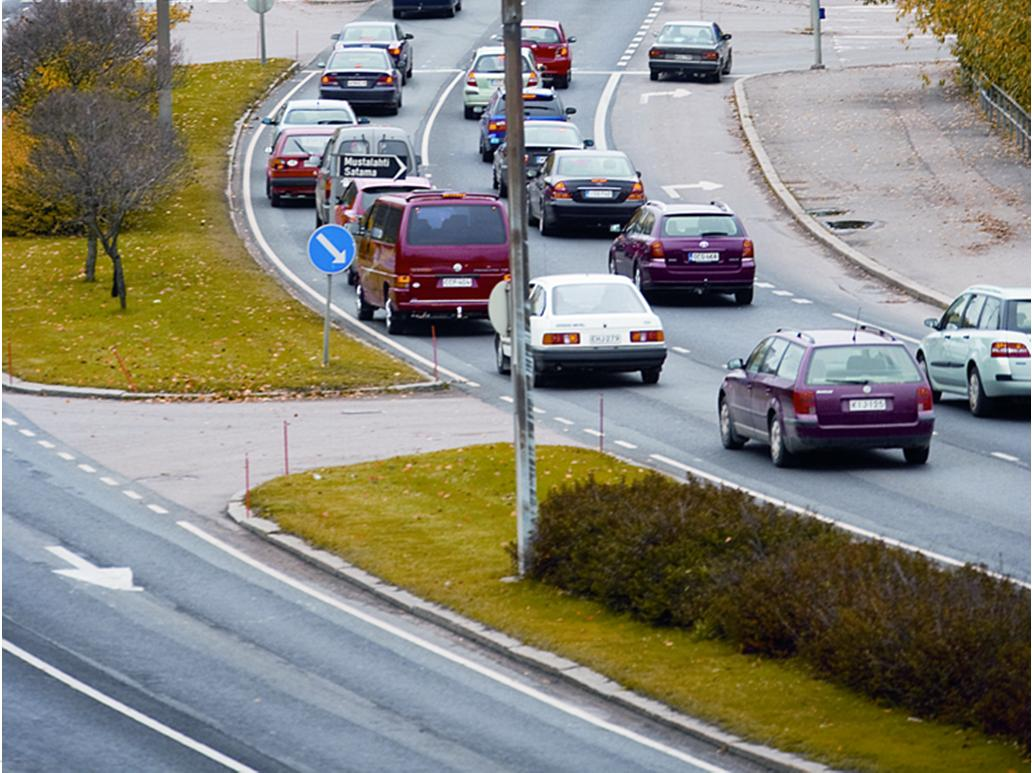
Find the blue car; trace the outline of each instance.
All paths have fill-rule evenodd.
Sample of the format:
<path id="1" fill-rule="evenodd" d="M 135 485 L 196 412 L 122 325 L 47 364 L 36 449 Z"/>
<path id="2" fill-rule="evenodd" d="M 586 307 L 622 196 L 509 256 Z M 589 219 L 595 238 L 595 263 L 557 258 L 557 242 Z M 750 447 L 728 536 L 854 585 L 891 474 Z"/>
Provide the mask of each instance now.
<path id="1" fill-rule="evenodd" d="M 496 150 L 506 137 L 506 113 L 504 92 L 500 88 L 495 91 L 480 117 L 479 127 L 480 131 L 479 150 L 483 161 L 490 162 L 493 158 Z M 555 90 L 548 88 L 533 88 L 522 91 L 524 120 L 567 121 L 570 115 L 577 113 L 574 107 L 565 107 Z"/>
<path id="2" fill-rule="evenodd" d="M 457 12 L 462 10 L 462 0 L 393 0 L 393 18 L 401 18 L 407 14 L 430 13 L 441 13 L 448 17 L 454 17 Z"/>

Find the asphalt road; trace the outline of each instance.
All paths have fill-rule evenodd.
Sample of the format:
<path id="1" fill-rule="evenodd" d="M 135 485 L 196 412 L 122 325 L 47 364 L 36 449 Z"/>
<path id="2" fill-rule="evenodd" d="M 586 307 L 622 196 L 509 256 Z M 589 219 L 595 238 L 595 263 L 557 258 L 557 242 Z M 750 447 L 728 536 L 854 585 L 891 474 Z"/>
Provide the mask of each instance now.
<path id="1" fill-rule="evenodd" d="M 914 344 L 922 337 L 922 320 L 939 313 L 851 270 L 802 232 L 769 196 L 739 135 L 731 94 L 733 79 L 746 74 L 810 66 L 813 56 L 812 36 L 800 34 L 809 21 L 805 4 L 757 0 L 731 7 L 704 2 L 701 11 L 734 35 L 735 70 L 723 83 L 648 81 L 645 57 L 649 38 L 636 47 L 633 39 L 645 19 L 654 31 L 666 18 L 697 15 L 679 3 L 669 11 L 642 0 L 600 3 L 595 0 L 571 0 L 563 4 L 563 24 L 578 40 L 574 47 L 575 78 L 563 101 L 579 109 L 574 122 L 600 145 L 624 149 L 643 173 L 649 197 L 673 201 L 667 186 L 715 183 L 720 189 L 700 194 L 703 200 L 719 196 L 740 214 L 757 245 L 758 291 L 753 306 L 741 309 L 723 297 L 656 302 L 672 350 L 659 385 L 646 388 L 635 375 L 575 377 L 534 391 L 537 421 L 580 442 L 596 443 L 604 399 L 604 446 L 633 460 L 675 473 L 697 471 L 742 485 L 771 498 L 816 511 L 861 532 L 875 534 L 951 560 L 978 562 L 1024 581 L 1029 581 L 1029 435 L 1027 410 L 1009 411 L 989 420 L 970 417 L 962 401 L 947 399 L 937 410 L 937 432 L 928 466 L 907 467 L 898 451 L 822 454 L 789 471 L 772 468 L 764 448 L 751 444 L 737 453 L 720 446 L 716 418 L 716 392 L 727 360 L 746 355 L 760 338 L 778 327 L 818 328 L 852 326 L 857 319 L 883 327 Z M 404 109 L 397 118 L 373 116 L 372 120 L 401 126 L 415 134 L 438 187 L 490 191 L 491 169 L 477 156 L 477 124 L 462 119 L 460 72 L 474 48 L 500 29 L 495 3 L 471 3 L 456 20 L 410 20 L 403 26 L 416 35 L 416 76 L 406 88 Z M 325 279 L 309 263 L 303 249 L 315 217 L 307 205 L 272 210 L 264 197 L 264 140 L 250 129 L 241 137 L 246 168 L 235 184 L 266 260 L 306 289 L 305 299 L 320 308 Z M 830 6 L 825 62 L 851 65 L 930 60 L 947 54 L 934 40 L 919 37 L 906 48 L 899 43 L 904 30 L 885 9 L 852 4 Z M 466 390 L 490 403 L 509 400 L 510 382 L 495 373 L 488 323 L 437 324 L 440 366 Z M 588 232 L 550 238 L 530 234 L 531 274 L 605 270 L 609 234 Z M 386 337 L 381 320 L 359 329 L 343 318 L 353 310 L 353 291 L 338 285 L 333 298 L 346 327 L 428 363 L 433 358 L 429 325 L 413 325 L 407 335 Z M 309 68 L 273 95 L 267 110 L 286 96 L 314 96 L 316 68 Z M 527 0 L 525 17 L 555 15 L 547 2 Z M 366 17 L 387 18 L 390 10 L 379 4 Z M 694 188 L 672 189 L 688 198 Z"/>

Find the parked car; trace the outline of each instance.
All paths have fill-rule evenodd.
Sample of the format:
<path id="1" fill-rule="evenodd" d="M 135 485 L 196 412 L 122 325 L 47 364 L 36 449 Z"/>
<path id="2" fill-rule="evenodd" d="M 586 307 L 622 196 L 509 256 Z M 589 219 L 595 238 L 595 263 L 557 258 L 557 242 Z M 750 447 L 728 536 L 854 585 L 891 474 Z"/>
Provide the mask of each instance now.
<path id="1" fill-rule="evenodd" d="M 394 18 L 401 18 L 408 15 L 432 13 L 440 13 L 448 17 L 454 17 L 456 13 L 462 10 L 462 0 L 393 0 L 392 10 Z"/>
<path id="2" fill-rule="evenodd" d="M 721 440 L 725 448 L 738 449 L 751 439 L 769 445 L 772 462 L 779 467 L 789 466 L 798 452 L 828 448 L 901 448 L 908 464 L 924 464 L 928 458 L 934 423 L 932 389 L 906 346 L 885 332 L 864 326 L 853 329 L 800 331 L 781 330 L 761 340 L 746 360 L 732 359 L 718 394 L 718 411 Z"/>
<path id="3" fill-rule="evenodd" d="M 658 382 L 667 351 L 662 323 L 641 294 L 627 278 L 604 274 L 573 274 L 538 277 L 531 284 L 529 299 L 531 312 L 529 348 L 534 362 L 534 386 L 542 386 L 550 375 L 571 371 L 640 372 L 644 384 L 654 384 Z M 496 368 L 501 373 L 509 373 L 511 359 L 511 341 L 508 336 L 495 335 Z"/>
<path id="4" fill-rule="evenodd" d="M 282 130 L 275 145 L 267 148 L 269 155 L 266 174 L 266 195 L 273 207 L 279 207 L 284 197 L 299 197 L 310 198 L 314 196 L 316 177 L 321 159 L 334 127 L 295 127 Z"/>
<path id="5" fill-rule="evenodd" d="M 487 104 L 495 90 L 504 84 L 505 50 L 500 46 L 485 46 L 477 49 L 472 59 L 463 93 L 464 115 L 466 119 L 475 119 Z M 533 52 L 528 48 L 521 49 L 523 81 L 524 88 L 539 86 L 541 78 Z"/>
<path id="6" fill-rule="evenodd" d="M 721 202 L 706 204 L 668 204 L 650 200 L 639 209 L 619 232 L 610 247 L 608 265 L 611 273 L 629 276 L 647 298 L 651 292 L 662 290 L 731 293 L 739 305 L 751 304 L 754 294 L 755 256 L 753 243 L 740 220 L 731 209 Z"/>
<path id="7" fill-rule="evenodd" d="M 656 82 L 663 73 L 679 75 L 704 75 L 719 83 L 723 75 L 730 73 L 733 59 L 730 33 L 723 32 L 717 23 L 703 21 L 672 21 L 664 24 L 648 54 L 650 79 Z"/>
<path id="8" fill-rule="evenodd" d="M 330 221 L 333 206 L 337 203 L 347 184 L 353 179 L 368 177 L 383 182 L 420 175 L 420 159 L 415 150 L 411 136 L 402 128 L 379 125 L 339 127 L 329 142 L 318 170 L 315 192 L 316 228 Z M 362 160 L 371 163 L 361 165 Z M 395 165 L 401 171 L 396 174 Z"/>
<path id="9" fill-rule="evenodd" d="M 320 99 L 343 99 L 353 106 L 384 108 L 389 114 L 396 115 L 402 105 L 402 77 L 389 53 L 384 48 L 360 48 L 346 48 L 335 50 L 327 62 L 320 80 L 319 91 Z"/>
<path id="10" fill-rule="evenodd" d="M 580 131 L 573 122 L 562 122 L 527 120 L 524 125 L 525 169 L 528 174 L 532 170 L 539 170 L 551 151 L 559 149 L 577 149 L 593 147 L 594 143 L 592 139 L 582 139 Z M 506 156 L 506 142 L 503 140 L 494 153 L 492 184 L 502 198 L 508 196 L 508 164 Z"/>
<path id="11" fill-rule="evenodd" d="M 346 24 L 340 32 L 331 36 L 336 42 L 335 49 L 339 50 L 356 47 L 369 47 L 385 49 L 391 57 L 395 67 L 401 74 L 402 84 L 412 77 L 414 64 L 413 46 L 410 42 L 415 37 L 410 33 L 403 32 L 399 24 L 392 22 L 359 21 Z"/>
<path id="12" fill-rule="evenodd" d="M 494 286 L 509 277 L 509 247 L 506 209 L 495 195 L 439 191 L 427 191 L 404 194 L 384 194 L 378 198 L 360 223 L 356 248 L 358 279 L 356 294 L 357 317 L 362 320 L 371 320 L 375 309 L 383 307 L 388 334 L 401 333 L 410 318 L 465 318 L 486 316 L 489 296 Z"/>
<path id="13" fill-rule="evenodd" d="M 539 171 L 529 171 L 528 200 L 530 221 L 537 224 L 542 235 L 554 235 L 564 224 L 577 223 L 584 225 L 624 224 L 645 201 L 645 193 L 641 177 L 626 154 L 620 151 L 590 150 L 556 150 L 549 155 Z"/>
<path id="14" fill-rule="evenodd" d="M 406 193 L 415 191 L 432 189 L 432 183 L 428 178 L 416 177 L 408 177 L 396 181 L 373 178 L 358 178 L 350 180 L 333 209 L 332 223 L 344 226 L 354 236 L 362 218 L 375 201 L 381 196 L 388 193 Z M 347 271 L 349 284 L 353 286 L 357 283 L 357 270 L 353 262 Z"/>
<path id="15" fill-rule="evenodd" d="M 298 99 L 288 101 L 272 116 L 268 116 L 262 119 L 262 124 L 275 126 L 272 145 L 276 144 L 280 132 L 285 128 L 292 126 L 333 126 L 369 123 L 367 118 L 358 118 L 347 101 L 332 99 Z"/>
<path id="16" fill-rule="evenodd" d="M 543 76 L 556 88 L 563 89 L 568 88 L 572 75 L 572 63 L 571 44 L 576 41 L 576 37 L 568 37 L 560 22 L 552 20 L 534 19 L 524 19 L 521 25 L 522 43 L 532 50 Z"/>
<path id="17" fill-rule="evenodd" d="M 505 139 L 507 122 L 505 91 L 500 87 L 493 95 L 481 115 L 479 126 L 480 131 L 479 152 L 483 161 L 491 161 L 498 146 Z M 556 92 L 549 88 L 533 88 L 524 90 L 522 94 L 523 114 L 526 121 L 557 121 L 566 122 L 570 115 L 576 114 L 576 108 L 564 106 L 562 101 Z"/>
<path id="18" fill-rule="evenodd" d="M 934 331 L 925 336 L 917 352 L 918 361 L 924 369 L 933 390 L 933 397 L 937 402 L 943 393 L 966 394 L 971 413 L 977 416 L 988 415 L 997 399 L 1013 397 L 1028 400 L 1030 396 L 1030 329 L 1032 288 L 977 285 L 968 288 L 956 298 L 940 318 L 925 319 L 925 324 Z"/>

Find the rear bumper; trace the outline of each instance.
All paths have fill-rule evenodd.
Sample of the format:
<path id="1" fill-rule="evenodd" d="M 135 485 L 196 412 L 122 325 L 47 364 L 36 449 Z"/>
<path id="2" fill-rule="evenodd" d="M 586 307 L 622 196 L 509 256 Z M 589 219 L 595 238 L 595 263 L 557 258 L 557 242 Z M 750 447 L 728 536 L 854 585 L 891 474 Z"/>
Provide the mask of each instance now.
<path id="1" fill-rule="evenodd" d="M 545 205 L 552 217 L 559 222 L 578 222 L 586 224 L 596 223 L 605 224 L 624 224 L 643 205 L 641 201 L 610 202 L 604 203 L 591 203 L 568 200 L 553 200 Z"/>
<path id="2" fill-rule="evenodd" d="M 400 98 L 399 92 L 392 88 L 356 89 L 350 89 L 342 87 L 320 86 L 319 93 L 319 99 L 329 99 L 346 100 L 352 105 L 380 106 L 389 107 L 397 105 Z"/>
<path id="3" fill-rule="evenodd" d="M 753 288 L 755 273 L 755 261 L 746 258 L 738 267 L 724 267 L 714 264 L 685 265 L 669 266 L 662 262 L 642 265 L 643 281 L 649 289 L 663 290 L 680 290 L 724 292 Z"/>
<path id="4" fill-rule="evenodd" d="M 649 59 L 649 70 L 657 72 L 678 72 L 711 74 L 720 69 L 721 65 L 720 60 L 697 60 L 685 61 Z"/>
<path id="5" fill-rule="evenodd" d="M 547 78 L 553 78 L 557 76 L 561 77 L 570 73 L 572 62 L 568 60 L 563 60 L 541 61 L 539 59 L 538 63 L 541 69 L 542 75 Z"/>
<path id="6" fill-rule="evenodd" d="M 412 317 L 421 318 L 450 319 L 481 318 L 486 317 L 488 308 L 487 300 L 453 301 L 419 300 L 401 300 L 395 296 L 398 310 Z"/>
<path id="7" fill-rule="evenodd" d="M 787 444 L 792 452 L 832 448 L 851 449 L 903 448 L 929 446 L 934 426 L 934 415 L 930 412 L 922 412 L 921 417 L 914 423 L 885 425 L 821 426 L 813 422 L 805 422 L 795 418 L 786 418 L 784 422 Z"/>
<path id="8" fill-rule="evenodd" d="M 316 179 L 315 175 L 304 177 L 269 177 L 269 186 L 272 191 L 278 194 L 298 195 L 315 196 L 315 189 Z"/>
<path id="9" fill-rule="evenodd" d="M 599 370 L 613 372 L 626 372 L 661 367 L 665 361 L 667 354 L 666 346 L 643 346 L 639 348 L 626 347 L 618 349 L 551 349 L 531 347 L 536 372 L 542 372 L 560 370 Z"/>

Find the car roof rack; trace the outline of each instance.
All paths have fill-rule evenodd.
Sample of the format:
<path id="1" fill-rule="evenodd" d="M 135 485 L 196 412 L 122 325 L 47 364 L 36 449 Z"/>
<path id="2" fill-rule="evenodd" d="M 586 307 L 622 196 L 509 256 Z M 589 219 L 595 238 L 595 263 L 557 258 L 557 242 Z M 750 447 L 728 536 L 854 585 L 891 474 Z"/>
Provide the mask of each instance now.
<path id="1" fill-rule="evenodd" d="M 718 200 L 711 200 L 710 205 L 722 210 L 723 211 L 728 213 L 732 213 L 731 208 L 727 204 L 722 201 Z"/>
<path id="2" fill-rule="evenodd" d="M 808 340 L 811 344 L 815 343 L 815 338 L 808 333 L 798 330 L 790 328 L 779 328 L 774 332 L 779 333 L 794 334 L 794 337 L 803 340 Z"/>
<path id="3" fill-rule="evenodd" d="M 895 336 L 888 332 L 875 326 L 868 324 L 858 324 L 856 329 L 877 335 L 891 341 L 895 341 L 899 340 Z"/>

